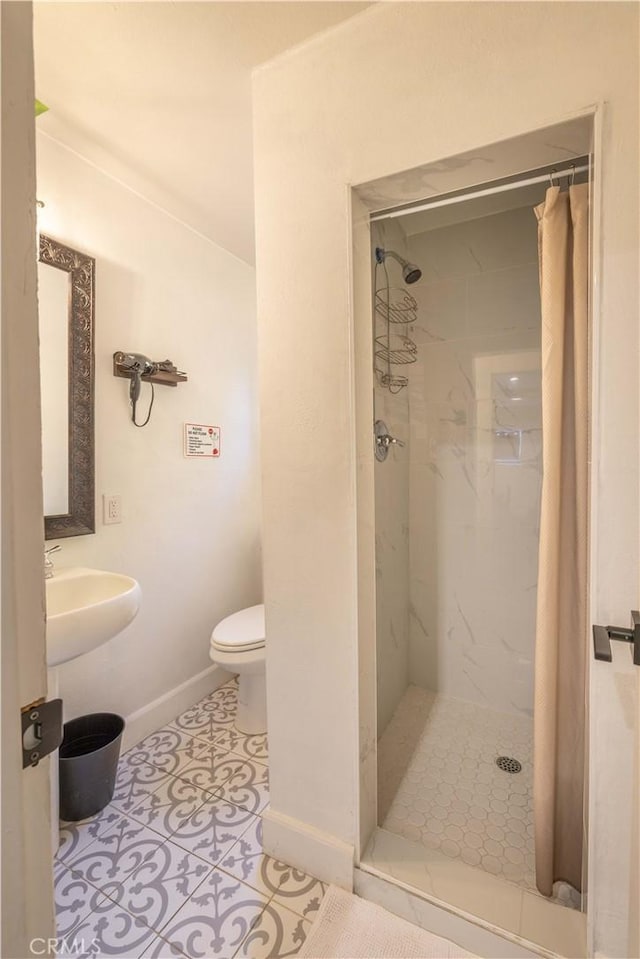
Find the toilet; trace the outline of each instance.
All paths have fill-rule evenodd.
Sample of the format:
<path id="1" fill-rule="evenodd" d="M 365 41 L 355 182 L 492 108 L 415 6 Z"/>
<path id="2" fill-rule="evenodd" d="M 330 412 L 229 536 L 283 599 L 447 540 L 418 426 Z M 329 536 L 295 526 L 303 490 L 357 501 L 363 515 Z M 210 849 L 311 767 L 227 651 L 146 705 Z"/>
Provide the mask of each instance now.
<path id="1" fill-rule="evenodd" d="M 238 703 L 236 721 L 236 729 L 247 734 L 265 733 L 267 728 L 266 715 L 265 652 L 266 638 L 264 605 L 260 604 L 239 611 L 222 620 L 213 630 L 210 643 L 210 657 L 213 662 L 232 672 L 239 673 Z"/>

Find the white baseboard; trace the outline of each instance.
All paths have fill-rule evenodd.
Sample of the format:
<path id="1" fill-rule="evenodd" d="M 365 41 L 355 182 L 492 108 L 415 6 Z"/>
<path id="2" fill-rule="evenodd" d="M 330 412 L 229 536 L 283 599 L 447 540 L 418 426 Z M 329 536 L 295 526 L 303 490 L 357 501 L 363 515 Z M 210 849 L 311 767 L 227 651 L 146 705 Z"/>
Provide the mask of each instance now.
<path id="1" fill-rule="evenodd" d="M 283 861 L 312 875 L 324 882 L 332 883 L 351 892 L 353 884 L 354 847 L 338 839 L 303 822 L 268 808 L 263 815 L 263 844 L 264 852 L 276 859 Z"/>
<path id="2" fill-rule="evenodd" d="M 170 722 L 179 714 L 220 686 L 232 678 L 232 674 L 215 664 L 212 665 L 150 703 L 126 717 L 121 751 L 124 752 L 153 732 Z"/>

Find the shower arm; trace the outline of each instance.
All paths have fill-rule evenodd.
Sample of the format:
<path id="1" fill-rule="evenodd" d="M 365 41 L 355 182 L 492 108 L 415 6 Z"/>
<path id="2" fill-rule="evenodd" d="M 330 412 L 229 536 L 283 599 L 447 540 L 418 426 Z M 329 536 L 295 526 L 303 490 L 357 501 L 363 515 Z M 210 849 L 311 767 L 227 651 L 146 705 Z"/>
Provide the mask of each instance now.
<path id="1" fill-rule="evenodd" d="M 382 263 L 388 257 L 392 257 L 402 266 L 407 265 L 408 261 L 400 256 L 392 250 L 388 250 L 377 246 L 375 252 L 377 262 Z"/>

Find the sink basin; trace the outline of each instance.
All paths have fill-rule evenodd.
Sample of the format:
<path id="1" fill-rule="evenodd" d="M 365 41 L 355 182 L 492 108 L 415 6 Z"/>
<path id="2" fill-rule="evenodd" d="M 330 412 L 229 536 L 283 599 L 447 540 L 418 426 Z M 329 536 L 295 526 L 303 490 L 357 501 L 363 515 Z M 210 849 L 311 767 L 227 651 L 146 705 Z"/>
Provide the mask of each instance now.
<path id="1" fill-rule="evenodd" d="M 93 569 L 76 567 L 56 570 L 52 578 L 46 580 L 46 595 L 47 615 L 46 630 L 47 666 L 57 666 L 93 650 L 118 634 L 132 621 L 138 612 L 141 596 L 140 586 L 136 580 L 125 575 Z"/>

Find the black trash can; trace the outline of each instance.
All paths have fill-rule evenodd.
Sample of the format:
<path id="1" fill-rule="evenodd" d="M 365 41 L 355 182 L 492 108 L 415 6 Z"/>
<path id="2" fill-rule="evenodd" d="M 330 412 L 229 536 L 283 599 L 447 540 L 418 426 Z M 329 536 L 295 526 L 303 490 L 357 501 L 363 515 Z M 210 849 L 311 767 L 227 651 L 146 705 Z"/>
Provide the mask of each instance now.
<path id="1" fill-rule="evenodd" d="M 96 713 L 79 717 L 64 724 L 64 738 L 59 750 L 59 774 L 60 818 L 66 821 L 77 821 L 95 815 L 107 806 L 113 797 L 122 737 L 125 724 L 123 717 L 109 713 Z"/>

